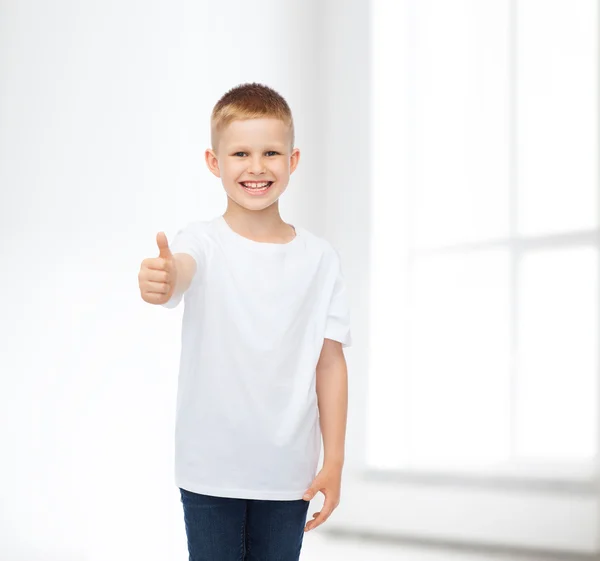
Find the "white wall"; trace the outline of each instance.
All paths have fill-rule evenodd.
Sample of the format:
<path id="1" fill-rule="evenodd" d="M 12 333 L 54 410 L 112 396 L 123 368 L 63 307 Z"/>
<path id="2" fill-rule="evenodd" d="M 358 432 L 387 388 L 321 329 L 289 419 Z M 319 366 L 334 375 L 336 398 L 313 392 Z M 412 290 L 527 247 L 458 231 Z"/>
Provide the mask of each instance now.
<path id="1" fill-rule="evenodd" d="M 178 228 L 193 219 L 208 219 L 224 211 L 226 199 L 221 183 L 207 171 L 202 155 L 209 144 L 209 112 L 221 94 L 238 83 L 253 81 L 269 84 L 286 97 L 295 115 L 297 144 L 302 153 L 300 164 L 279 204 L 283 218 L 325 235 L 325 210 L 333 208 L 332 221 L 347 209 L 355 213 L 361 201 L 342 200 L 339 207 L 328 196 L 330 182 L 335 195 L 364 164 L 348 151 L 354 144 L 351 137 L 328 153 L 327 142 L 334 140 L 323 128 L 322 117 L 327 110 L 338 116 L 346 109 L 336 101 L 320 102 L 326 85 L 335 78 L 321 72 L 329 60 L 321 40 L 320 3 L 312 2 L 164 2 L 151 1 L 45 2 L 32 0 L 0 3 L 0 257 L 3 263 L 0 290 L 3 296 L 0 395 L 0 558 L 4 561 L 186 559 L 183 517 L 172 469 L 174 417 L 181 311 L 149 306 L 138 297 L 137 276 L 141 259 L 158 254 L 154 236 L 162 229 L 171 240 Z M 339 176 L 325 171 L 325 157 L 348 166 Z M 348 273 L 360 264 L 348 258 Z"/>
<path id="2" fill-rule="evenodd" d="M 329 155 L 326 171 L 328 189 L 327 236 L 339 247 L 351 291 L 354 346 L 348 349 L 350 403 L 346 446 L 347 458 L 340 505 L 323 527 L 323 531 L 356 537 L 362 534 L 419 543 L 436 542 L 443 545 L 467 544 L 505 550 L 535 550 L 556 558 L 567 559 L 570 553 L 597 555 L 600 550 L 600 495 L 596 484 L 562 484 L 561 480 L 537 483 L 510 476 L 492 478 L 481 472 L 471 477 L 440 473 L 364 474 L 365 428 L 369 370 L 368 354 L 386 341 L 375 340 L 388 326 L 368 324 L 368 301 L 371 266 L 370 251 L 372 177 L 385 175 L 396 164 L 401 173 L 401 156 L 394 153 L 404 146 L 401 133 L 381 158 L 398 157 L 388 168 L 372 174 L 371 166 L 376 165 L 371 153 L 370 123 L 372 102 L 370 87 L 373 74 L 371 63 L 374 45 L 404 45 L 402 21 L 393 21 L 387 30 L 378 29 L 378 42 L 373 38 L 370 18 L 373 4 L 385 5 L 387 1 L 354 0 L 350 11 L 342 0 L 327 0 L 323 10 L 323 22 L 326 29 L 322 70 L 328 102 L 325 117 L 326 141 Z M 390 207 L 387 215 L 399 232 L 404 231 L 404 209 Z M 406 52 L 394 50 L 385 52 L 391 71 L 399 69 Z M 374 297 L 384 298 L 379 287 L 373 286 Z M 396 110 L 390 97 L 384 109 Z M 390 203 L 400 198 L 390 191 Z M 397 81 L 405 87 L 404 74 Z M 375 61 L 383 64 L 375 50 Z M 398 190 L 397 183 L 385 187 Z M 396 113 L 394 121 L 401 121 Z"/>
<path id="3" fill-rule="evenodd" d="M 327 186 L 326 236 L 341 253 L 343 271 L 348 284 L 351 304 L 351 316 L 354 345 L 346 350 L 349 374 L 349 396 L 345 470 L 348 474 L 362 469 L 365 444 L 365 392 L 367 388 L 368 310 L 370 204 L 370 55 L 369 0 L 353 0 L 351 11 L 344 0 L 329 0 L 322 4 L 322 20 L 325 30 L 320 69 L 325 99 L 324 129 L 327 160 L 324 171 L 324 181 Z"/>

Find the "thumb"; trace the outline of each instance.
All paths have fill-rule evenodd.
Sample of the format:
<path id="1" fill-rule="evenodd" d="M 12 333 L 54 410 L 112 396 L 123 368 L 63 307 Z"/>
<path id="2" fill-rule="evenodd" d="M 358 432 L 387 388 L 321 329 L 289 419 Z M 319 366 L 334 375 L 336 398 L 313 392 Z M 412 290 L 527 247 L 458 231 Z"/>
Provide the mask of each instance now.
<path id="1" fill-rule="evenodd" d="M 317 489 L 310 487 L 305 493 L 303 496 L 303 499 L 309 501 L 312 499 L 317 492 Z"/>
<path id="2" fill-rule="evenodd" d="M 169 248 L 168 241 L 166 236 L 164 232 L 159 232 L 156 238 L 157 244 L 160 250 L 159 257 L 166 259 L 171 259 L 173 256 Z"/>

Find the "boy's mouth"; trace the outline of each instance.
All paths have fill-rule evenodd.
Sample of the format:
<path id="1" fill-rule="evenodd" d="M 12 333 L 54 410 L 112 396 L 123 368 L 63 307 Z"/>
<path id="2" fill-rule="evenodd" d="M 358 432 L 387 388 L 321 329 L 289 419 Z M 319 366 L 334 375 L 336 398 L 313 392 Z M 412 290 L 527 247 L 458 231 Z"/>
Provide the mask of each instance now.
<path id="1" fill-rule="evenodd" d="M 241 182 L 239 183 L 245 191 L 251 194 L 256 195 L 263 194 L 267 192 L 273 183 L 271 180 L 267 182 Z"/>

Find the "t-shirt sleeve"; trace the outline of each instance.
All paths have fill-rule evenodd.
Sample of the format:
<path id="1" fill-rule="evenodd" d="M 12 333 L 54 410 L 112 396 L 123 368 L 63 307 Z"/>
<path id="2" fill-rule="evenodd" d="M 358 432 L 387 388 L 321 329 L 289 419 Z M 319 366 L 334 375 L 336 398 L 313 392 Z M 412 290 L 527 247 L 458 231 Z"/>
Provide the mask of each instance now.
<path id="1" fill-rule="evenodd" d="M 350 307 L 348 295 L 341 265 L 341 260 L 337 250 L 334 250 L 333 267 L 333 273 L 335 279 L 331 297 L 329 304 L 324 337 L 341 342 L 343 348 L 351 346 L 352 342 L 350 314 Z"/>
<path id="2" fill-rule="evenodd" d="M 192 281 L 192 285 L 201 274 L 204 268 L 205 260 L 205 241 L 198 222 L 192 222 L 179 230 L 169 245 L 172 254 L 181 253 L 185 253 L 191 255 L 196 263 L 196 272 Z M 169 301 L 161 305 L 166 308 L 175 308 L 182 300 L 184 294 L 173 294 Z"/>

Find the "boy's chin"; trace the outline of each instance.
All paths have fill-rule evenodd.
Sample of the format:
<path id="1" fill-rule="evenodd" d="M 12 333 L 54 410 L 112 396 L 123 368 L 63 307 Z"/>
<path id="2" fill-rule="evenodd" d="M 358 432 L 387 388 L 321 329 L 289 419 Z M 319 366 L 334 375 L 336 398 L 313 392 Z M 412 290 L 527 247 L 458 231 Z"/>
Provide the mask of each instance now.
<path id="1" fill-rule="evenodd" d="M 262 209 L 272 205 L 273 203 L 277 202 L 281 194 L 280 192 L 276 192 L 268 193 L 262 196 L 258 196 L 247 194 L 242 190 L 242 193 L 238 189 L 234 192 L 227 190 L 227 196 L 235 202 L 238 206 L 252 210 Z"/>

